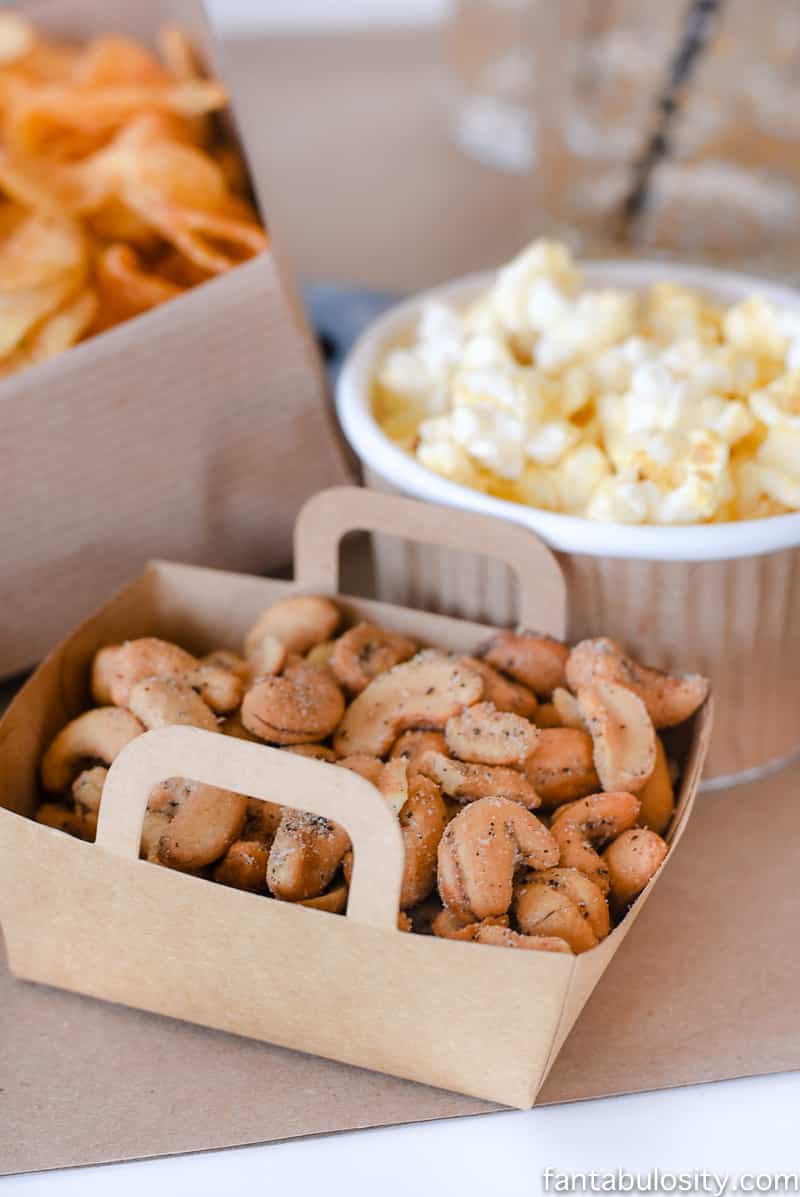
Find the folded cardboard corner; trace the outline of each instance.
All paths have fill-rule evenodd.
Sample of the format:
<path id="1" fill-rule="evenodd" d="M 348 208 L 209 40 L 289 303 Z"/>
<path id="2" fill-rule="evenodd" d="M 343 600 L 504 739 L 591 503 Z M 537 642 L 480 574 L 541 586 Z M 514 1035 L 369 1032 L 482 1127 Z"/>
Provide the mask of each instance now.
<path id="1" fill-rule="evenodd" d="M 315 497 L 298 522 L 295 582 L 285 582 L 158 562 L 61 644 L 23 688 L 0 724 L 0 773 L 4 779 L 0 825 L 0 913 L 10 966 L 15 975 L 509 1105 L 530 1107 L 587 998 L 635 922 L 658 875 L 606 941 L 581 956 L 508 951 L 402 933 L 395 927 L 403 857 L 397 827 L 367 782 L 326 764 L 196 729 L 171 728 L 141 736 L 119 755 L 109 774 L 95 844 L 83 843 L 34 822 L 38 759 L 52 734 L 85 706 L 91 656 L 100 646 L 147 633 L 177 640 L 198 653 L 237 645 L 258 613 L 281 596 L 299 592 L 338 595 L 335 545 L 347 531 L 400 529 L 429 543 L 460 544 L 505 560 L 521 575 L 521 600 L 527 621 L 547 632 L 562 634 L 565 617 L 560 569 L 546 547 L 518 525 L 341 487 Z M 148 792 L 157 779 L 185 776 L 316 811 L 344 825 L 355 843 L 353 890 L 345 918 L 209 883 L 138 860 L 139 835 Z M 340 600 L 346 613 L 415 636 L 421 643 L 472 652 L 491 628 L 346 596 Z M 711 714 L 707 704 L 695 720 L 670 839 L 674 849 L 689 819 L 707 743 Z M 358 1005 L 357 1021 L 345 1014 Z"/>
<path id="2" fill-rule="evenodd" d="M 0 678 L 28 668 L 114 588 L 123 584 L 153 556 L 176 557 L 222 568 L 260 572 L 289 564 L 293 519 L 305 499 L 319 488 L 348 480 L 349 467 L 330 406 L 318 351 L 286 273 L 272 249 L 148 312 L 80 344 L 48 362 L 20 372 L 0 382 L 0 443 L 3 447 L 5 533 L 3 574 L 0 580 Z M 79 39 L 113 30 L 152 41 L 159 26 L 172 22 L 184 25 L 215 60 L 214 47 L 202 4 L 191 0 L 103 0 L 38 1 L 25 6 L 38 26 L 59 37 Z M 257 195 L 263 195 L 264 164 L 246 161 Z"/>

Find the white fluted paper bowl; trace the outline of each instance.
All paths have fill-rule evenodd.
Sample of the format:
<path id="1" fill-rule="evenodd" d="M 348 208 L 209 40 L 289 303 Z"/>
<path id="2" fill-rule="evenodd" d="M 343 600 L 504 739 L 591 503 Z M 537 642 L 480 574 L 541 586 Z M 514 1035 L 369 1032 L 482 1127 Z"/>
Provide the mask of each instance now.
<path id="1" fill-rule="evenodd" d="M 372 376 L 387 348 L 412 332 L 424 303 L 435 298 L 462 307 L 491 285 L 492 273 L 459 279 L 395 306 L 369 326 L 346 359 L 337 386 L 337 412 L 349 443 L 360 458 L 368 485 L 517 521 L 538 534 L 558 555 L 570 586 L 570 637 L 601 633 L 616 636 L 642 659 L 660 666 L 699 670 L 712 676 L 716 701 L 715 733 L 706 774 L 718 785 L 758 774 L 796 753 L 800 743 L 800 513 L 716 525 L 670 526 L 608 524 L 542 510 L 491 497 L 436 475 L 390 441 L 373 417 L 370 393 Z M 514 620 L 513 586 L 503 568 L 488 562 L 376 537 L 376 582 L 381 599 L 507 624 Z M 657 261 L 607 261 L 584 264 L 582 273 L 589 285 L 641 289 L 665 280 L 693 287 L 726 304 L 757 292 L 784 306 L 800 310 L 800 295 L 788 288 L 739 274 Z"/>

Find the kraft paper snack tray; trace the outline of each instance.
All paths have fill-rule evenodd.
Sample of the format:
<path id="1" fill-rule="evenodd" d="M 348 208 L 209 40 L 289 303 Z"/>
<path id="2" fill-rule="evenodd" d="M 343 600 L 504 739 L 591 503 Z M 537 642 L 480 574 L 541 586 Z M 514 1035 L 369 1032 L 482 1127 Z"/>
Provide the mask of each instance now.
<path id="1" fill-rule="evenodd" d="M 202 564 L 261 572 L 289 563 L 292 523 L 302 501 L 321 487 L 346 481 L 350 475 L 328 403 L 325 379 L 311 334 L 273 249 L 275 232 L 269 225 L 271 250 L 174 300 L 83 343 L 52 360 L 0 382 L 0 438 L 3 480 L 3 566 L 0 581 L 0 678 L 33 665 L 112 590 L 123 584 L 153 556 L 181 556 Z M 57 37 L 78 40 L 97 32 L 122 32 L 151 41 L 159 26 L 173 22 L 187 28 L 201 52 L 212 43 L 203 5 L 191 0 L 61 0 L 22 5 L 37 25 Z M 252 161 L 249 166 L 263 214 L 270 214 L 262 183 Z"/>
<path id="2" fill-rule="evenodd" d="M 274 581 L 157 562 L 63 643 L 25 685 L 0 725 L 0 770 L 5 782 L 0 813 L 0 914 L 10 967 L 16 975 L 522 1108 L 530 1107 L 572 1024 L 640 911 L 644 898 L 602 945 L 579 957 L 506 951 L 406 934 L 395 929 L 403 849 L 396 821 L 363 778 L 299 756 L 182 727 L 144 734 L 120 755 L 109 775 L 95 845 L 79 842 L 25 818 L 33 810 L 40 751 L 58 727 L 85 705 L 88 666 L 95 649 L 106 643 L 149 633 L 177 639 L 196 652 L 237 640 L 264 606 L 293 591 L 336 594 L 338 542 L 350 529 L 396 531 L 425 542 L 470 549 L 504 559 L 518 571 L 522 621 L 559 637 L 565 631 L 564 585 L 556 561 L 528 531 L 494 520 L 349 488 L 324 492 L 306 504 L 296 525 L 296 581 Z M 355 843 L 355 869 L 346 919 L 215 885 L 138 860 L 139 830 L 150 785 L 173 774 L 189 776 L 315 811 L 343 823 Z M 487 627 L 359 599 L 344 598 L 345 610 L 446 648 L 467 652 L 486 636 Z M 671 840 L 673 847 L 685 828 L 697 787 L 711 724 L 708 703 L 695 719 Z"/>

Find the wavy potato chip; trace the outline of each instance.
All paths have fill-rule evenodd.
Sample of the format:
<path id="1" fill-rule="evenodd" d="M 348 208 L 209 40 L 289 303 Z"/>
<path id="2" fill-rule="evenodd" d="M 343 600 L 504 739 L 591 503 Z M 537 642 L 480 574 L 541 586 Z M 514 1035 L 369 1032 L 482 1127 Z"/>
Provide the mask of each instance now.
<path id="1" fill-rule="evenodd" d="M 33 336 L 29 349 L 30 364 L 36 364 L 57 355 L 78 342 L 94 320 L 98 309 L 98 296 L 94 289 L 87 287 L 82 290 L 64 306 L 46 319 Z"/>
<path id="2" fill-rule="evenodd" d="M 96 276 L 101 299 L 111 313 L 116 313 L 118 320 L 138 314 L 181 294 L 186 289 L 154 271 L 146 271 L 135 251 L 129 245 L 115 244 L 104 249 L 98 259 Z"/>
<path id="3" fill-rule="evenodd" d="M 0 247 L 0 291 L 8 291 L 34 289 L 81 268 L 85 264 L 87 256 L 86 238 L 75 222 L 34 214 L 22 217 Z"/>
<path id="4" fill-rule="evenodd" d="M 7 356 L 19 347 L 24 338 L 42 321 L 57 310 L 75 291 L 80 284 L 79 277 L 66 275 L 52 282 L 30 290 L 16 292 L 12 291 L 0 292 L 0 358 Z"/>
<path id="5" fill-rule="evenodd" d="M 113 31 L 77 47 L 43 39 L 25 17 L 5 10 L 0 13 L 0 376 L 50 358 L 81 340 L 180 296 L 185 291 L 265 250 L 268 238 L 246 198 L 248 186 L 242 159 L 209 118 L 228 102 L 223 84 L 204 76 L 188 35 L 177 26 L 161 29 L 156 50 Z"/>

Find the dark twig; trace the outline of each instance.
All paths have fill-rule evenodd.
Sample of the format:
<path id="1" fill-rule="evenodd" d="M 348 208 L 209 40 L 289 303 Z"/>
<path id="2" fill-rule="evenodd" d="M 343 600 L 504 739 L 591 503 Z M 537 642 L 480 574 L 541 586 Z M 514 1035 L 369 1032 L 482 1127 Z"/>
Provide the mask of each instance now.
<path id="1" fill-rule="evenodd" d="M 622 204 L 620 240 L 630 241 L 635 224 L 647 205 L 653 174 L 657 167 L 669 157 L 672 148 L 671 135 L 676 117 L 685 98 L 685 91 L 702 54 L 712 37 L 725 0 L 691 0 L 684 20 L 681 38 L 671 61 L 668 76 L 656 99 L 654 129 L 640 158 L 634 163 L 630 188 Z"/>

